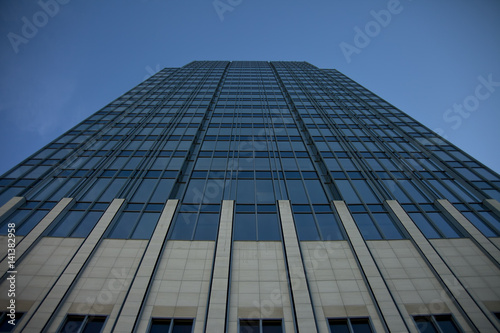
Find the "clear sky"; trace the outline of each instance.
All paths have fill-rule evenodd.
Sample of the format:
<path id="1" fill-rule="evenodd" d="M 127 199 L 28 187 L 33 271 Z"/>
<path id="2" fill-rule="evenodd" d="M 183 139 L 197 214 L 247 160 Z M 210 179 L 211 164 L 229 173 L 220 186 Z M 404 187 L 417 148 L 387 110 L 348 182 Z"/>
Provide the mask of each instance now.
<path id="1" fill-rule="evenodd" d="M 161 68 L 182 66 L 193 60 L 288 60 L 307 61 L 321 68 L 336 68 L 434 130 L 440 131 L 452 142 L 494 170 L 500 173 L 500 0 L 393 0 L 387 1 L 307 0 L 137 0 L 133 1 L 123 0 L 18 0 L 0 2 L 0 175 L 58 136 Z"/>

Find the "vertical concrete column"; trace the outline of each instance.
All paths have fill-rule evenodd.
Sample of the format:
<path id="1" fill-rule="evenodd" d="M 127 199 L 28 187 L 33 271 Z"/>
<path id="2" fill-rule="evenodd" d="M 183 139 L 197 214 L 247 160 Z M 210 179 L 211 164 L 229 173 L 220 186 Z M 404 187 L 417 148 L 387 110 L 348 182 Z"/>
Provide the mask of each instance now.
<path id="1" fill-rule="evenodd" d="M 232 231 L 234 211 L 234 200 L 223 200 L 222 205 L 215 255 L 215 259 L 209 299 L 208 312 L 205 328 L 205 332 L 226 332 L 226 318 L 227 310 L 231 251 L 232 247 Z M 195 327 L 195 332 L 203 332 L 201 327 Z"/>
<path id="2" fill-rule="evenodd" d="M 359 230 L 344 201 L 335 201 L 333 202 L 346 231 L 356 256 L 370 288 L 380 311 L 387 328 L 391 332 L 417 332 L 415 325 L 410 323 L 406 323 L 402 317 L 401 312 L 398 308 L 389 290 L 386 285 L 382 276 Z"/>
<path id="3" fill-rule="evenodd" d="M 172 221 L 178 202 L 178 200 L 168 200 L 164 208 L 146 249 L 136 274 L 115 324 L 113 328 L 114 318 L 109 318 L 106 326 L 103 332 L 129 332 L 133 331 L 139 318 L 141 307 L 145 299 L 149 285 L 154 278 L 154 271 L 160 259 L 160 255 L 166 239 L 168 231 Z"/>
<path id="4" fill-rule="evenodd" d="M 464 216 L 446 199 L 440 199 L 436 201 L 436 204 L 441 211 L 446 215 L 453 220 L 458 222 L 466 231 L 472 238 L 475 243 L 486 253 L 495 264 L 500 265 L 500 250 L 485 236 Z"/>
<path id="5" fill-rule="evenodd" d="M 85 264 L 90 259 L 92 254 L 96 248 L 104 233 L 124 202 L 124 199 L 114 199 L 91 232 L 80 247 L 72 259 L 52 288 L 41 303 L 36 307 L 34 307 L 25 315 L 27 320 L 22 320 L 19 324 L 18 331 L 29 332 L 41 332 L 45 327 L 63 300 L 70 288 L 76 281 L 77 277 L 80 273 Z"/>
<path id="6" fill-rule="evenodd" d="M 494 199 L 485 199 L 483 202 L 483 204 L 487 207 L 492 210 L 493 213 L 500 217 L 500 202 Z"/>
<path id="7" fill-rule="evenodd" d="M 436 272 L 438 280 L 442 281 L 448 290 L 453 296 L 458 304 L 464 311 L 464 316 L 468 316 L 472 325 L 476 327 L 479 332 L 493 332 L 500 329 L 500 325 L 491 323 L 497 321 L 487 309 L 482 310 L 459 281 L 457 279 L 426 237 L 422 233 L 397 201 L 389 199 L 386 203 L 405 228 L 422 254 L 427 260 L 433 270 Z"/>
<path id="8" fill-rule="evenodd" d="M 32 247 L 52 222 L 69 210 L 73 203 L 73 198 L 62 198 L 56 205 L 16 246 L 16 255 L 17 261 Z M 0 263 L 0 273 L 3 275 L 8 269 L 8 261 L 6 257 Z"/>
<path id="9" fill-rule="evenodd" d="M 11 199 L 1 207 L 0 208 L 0 223 L 6 218 L 20 206 L 26 202 L 24 201 L 26 201 L 24 197 L 14 197 Z"/>
<path id="10" fill-rule="evenodd" d="M 291 297 L 295 314 L 296 324 L 299 332 L 318 332 L 318 328 L 316 322 L 315 314 L 313 310 L 309 288 L 307 283 L 305 270 L 300 250 L 300 246 L 297 235 L 290 203 L 288 200 L 278 200 L 279 210 L 282 229 L 285 252 L 285 258 L 287 263 L 291 289 L 293 297 Z"/>

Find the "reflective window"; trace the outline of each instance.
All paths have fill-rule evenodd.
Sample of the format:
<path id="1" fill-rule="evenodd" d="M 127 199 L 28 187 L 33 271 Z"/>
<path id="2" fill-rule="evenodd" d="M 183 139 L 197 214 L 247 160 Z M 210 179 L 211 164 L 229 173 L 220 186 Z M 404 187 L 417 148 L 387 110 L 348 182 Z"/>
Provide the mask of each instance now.
<path id="1" fill-rule="evenodd" d="M 150 326 L 148 333 L 191 333 L 193 328 L 193 319 L 180 319 L 174 318 L 176 319 L 164 318 L 152 318 Z"/>
<path id="2" fill-rule="evenodd" d="M 370 323 L 369 318 L 338 318 L 334 319 L 330 319 L 328 320 L 330 332 L 333 333 L 369 333 L 374 332 L 372 328 Z"/>
<path id="3" fill-rule="evenodd" d="M 58 332 L 63 333 L 72 333 L 76 332 L 87 333 L 96 333 L 101 332 L 104 326 L 107 316 L 77 315 L 68 315 L 63 325 Z"/>
<path id="4" fill-rule="evenodd" d="M 282 319 L 240 319 L 239 324 L 239 332 L 242 333 L 283 333 L 283 326 Z"/>
<path id="5" fill-rule="evenodd" d="M 425 316 L 415 316 L 413 317 L 420 333 L 438 333 L 442 332 L 451 333 L 458 333 L 463 332 L 456 323 L 451 315 L 429 315 Z"/>

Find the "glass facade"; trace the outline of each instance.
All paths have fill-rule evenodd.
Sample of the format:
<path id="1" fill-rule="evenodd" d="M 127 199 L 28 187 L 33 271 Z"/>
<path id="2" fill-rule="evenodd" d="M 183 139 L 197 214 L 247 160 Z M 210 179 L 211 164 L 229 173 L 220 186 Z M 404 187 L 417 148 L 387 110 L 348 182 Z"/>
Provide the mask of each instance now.
<path id="1" fill-rule="evenodd" d="M 162 206 L 169 199 L 181 200 L 169 238 L 179 240 L 216 240 L 221 200 L 235 200 L 234 240 L 281 240 L 281 234 L 278 223 L 277 200 L 291 200 L 298 237 L 302 240 L 341 240 L 346 236 L 330 203 L 334 200 L 344 200 L 365 239 L 403 239 L 408 237 L 383 204 L 387 200 L 398 200 L 427 238 L 460 238 L 467 234 L 434 206 L 436 199 L 447 199 L 487 237 L 500 237 L 500 220 L 482 203 L 484 199 L 500 199 L 500 179 L 498 175 L 407 115 L 336 70 L 320 69 L 306 62 L 195 61 L 181 68 L 166 68 L 112 102 L 3 175 L 0 180 L 0 206 L 15 196 L 25 197 L 27 201 L 2 223 L 0 234 L 5 234 L 8 221 L 16 222 L 19 235 L 26 235 L 62 197 L 74 198 L 77 202 L 47 234 L 57 237 L 86 237 L 114 198 L 125 198 L 127 205 L 105 236 L 109 238 L 149 239 L 160 216 Z"/>

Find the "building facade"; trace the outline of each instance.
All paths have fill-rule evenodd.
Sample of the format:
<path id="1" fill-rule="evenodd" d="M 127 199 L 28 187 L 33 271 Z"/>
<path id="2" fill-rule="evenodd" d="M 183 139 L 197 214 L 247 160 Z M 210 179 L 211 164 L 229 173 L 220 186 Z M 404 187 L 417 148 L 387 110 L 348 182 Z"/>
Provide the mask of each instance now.
<path id="1" fill-rule="evenodd" d="M 1 330 L 32 332 L 493 332 L 500 331 L 500 176 L 337 70 L 320 69 L 306 62 L 195 61 L 181 68 L 166 68 L 127 92 L 12 169 L 0 178 Z M 9 324 L 16 312 L 15 326 Z"/>

